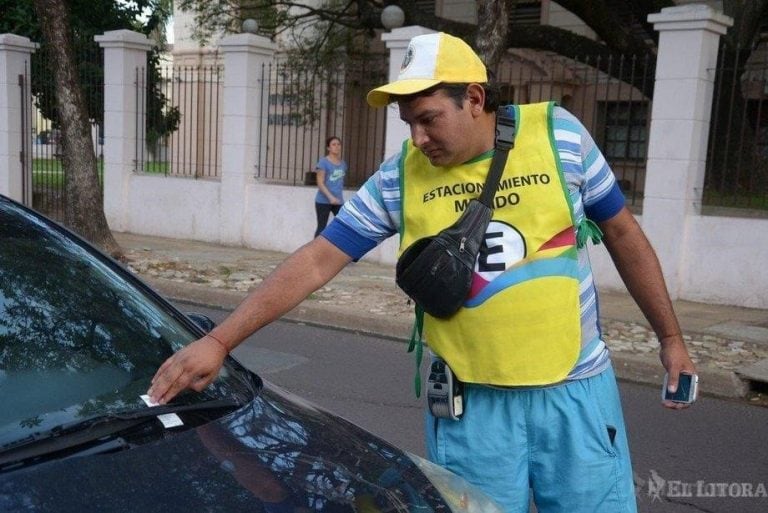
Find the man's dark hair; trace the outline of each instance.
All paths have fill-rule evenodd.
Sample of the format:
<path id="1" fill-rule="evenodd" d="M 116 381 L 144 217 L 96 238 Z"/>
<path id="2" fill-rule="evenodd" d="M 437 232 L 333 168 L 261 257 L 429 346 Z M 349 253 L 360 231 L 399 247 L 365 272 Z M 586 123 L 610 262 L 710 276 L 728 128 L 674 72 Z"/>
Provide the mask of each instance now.
<path id="1" fill-rule="evenodd" d="M 422 91 L 408 95 L 390 95 L 390 101 L 403 102 L 407 103 L 417 98 L 431 96 L 440 91 L 444 91 L 447 96 L 453 100 L 457 108 L 461 109 L 463 105 L 463 101 L 466 97 L 467 88 L 469 84 L 463 83 L 441 83 Z M 483 107 L 485 112 L 494 112 L 498 109 L 500 98 L 500 94 L 498 86 L 492 82 L 481 84 L 485 92 L 485 103 Z"/>

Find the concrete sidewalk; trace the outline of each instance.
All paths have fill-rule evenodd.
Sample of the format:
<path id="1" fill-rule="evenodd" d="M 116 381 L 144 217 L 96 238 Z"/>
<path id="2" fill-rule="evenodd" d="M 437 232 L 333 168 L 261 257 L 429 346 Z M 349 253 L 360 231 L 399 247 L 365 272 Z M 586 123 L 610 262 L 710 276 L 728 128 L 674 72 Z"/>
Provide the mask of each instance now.
<path id="1" fill-rule="evenodd" d="M 287 254 L 199 242 L 122 233 L 114 233 L 125 252 L 128 266 L 168 298 L 219 308 L 233 308 L 244 298 L 249 288 L 258 283 L 285 258 Z M 755 402 L 762 402 L 768 386 L 768 311 L 736 307 L 677 301 L 675 307 L 690 351 L 698 369 L 702 393 L 721 397 L 738 398 L 748 397 Z M 361 261 L 350 265 L 325 287 L 315 293 L 284 317 L 291 320 L 378 335 L 404 341 L 410 336 L 413 319 L 413 309 L 406 297 L 395 285 L 393 267 Z M 606 341 L 611 349 L 617 374 L 622 379 L 661 387 L 663 370 L 658 358 L 658 342 L 641 313 L 628 294 L 600 291 L 601 320 Z"/>

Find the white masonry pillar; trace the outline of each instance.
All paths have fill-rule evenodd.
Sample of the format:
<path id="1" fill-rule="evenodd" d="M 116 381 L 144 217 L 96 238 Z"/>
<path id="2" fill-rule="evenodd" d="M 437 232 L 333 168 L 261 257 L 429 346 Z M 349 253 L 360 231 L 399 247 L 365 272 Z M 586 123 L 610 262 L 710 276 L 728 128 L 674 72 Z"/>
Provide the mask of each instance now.
<path id="1" fill-rule="evenodd" d="M 9 34 L 0 34 L 0 193 L 31 206 L 32 200 L 31 146 L 33 139 L 31 124 L 31 55 L 38 46 L 25 37 Z M 21 105 L 26 101 L 26 106 Z"/>
<path id="2" fill-rule="evenodd" d="M 700 212 L 719 38 L 732 24 L 732 19 L 703 4 L 692 4 L 661 9 L 660 13 L 648 15 L 648 20 L 660 34 L 649 140 L 642 226 L 658 254 L 672 299 L 679 298 L 679 288 L 687 264 L 686 243 L 689 218 Z"/>
<path id="3" fill-rule="evenodd" d="M 411 39 L 415 36 L 432 33 L 436 31 L 420 26 L 409 26 L 394 29 L 390 32 L 383 33 L 381 37 L 389 51 L 389 82 L 396 80 L 405 56 L 406 50 Z M 390 104 L 386 109 L 385 157 L 388 157 L 402 150 L 402 142 L 410 137 L 410 131 L 407 125 L 401 120 L 397 104 Z"/>
<path id="4" fill-rule="evenodd" d="M 138 98 L 146 98 L 146 94 L 137 95 L 137 80 L 142 84 L 146 84 L 147 68 L 147 54 L 154 45 L 145 35 L 128 30 L 116 30 L 107 32 L 94 38 L 104 50 L 104 168 L 103 179 L 105 215 L 111 230 L 124 231 L 129 224 L 128 193 L 130 179 L 136 167 L 137 134 L 139 139 L 144 139 L 146 108 L 138 105 Z"/>
<path id="5" fill-rule="evenodd" d="M 262 79 L 263 67 L 272 61 L 277 46 L 267 38 L 249 33 L 242 33 L 225 37 L 218 45 L 224 56 L 224 77 L 222 133 L 222 161 L 220 199 L 220 232 L 221 242 L 229 244 L 244 244 L 245 216 L 247 212 L 247 195 L 248 185 L 253 184 L 258 164 L 259 146 L 267 143 L 260 129 L 267 124 L 261 118 L 266 115 L 262 108 Z"/>

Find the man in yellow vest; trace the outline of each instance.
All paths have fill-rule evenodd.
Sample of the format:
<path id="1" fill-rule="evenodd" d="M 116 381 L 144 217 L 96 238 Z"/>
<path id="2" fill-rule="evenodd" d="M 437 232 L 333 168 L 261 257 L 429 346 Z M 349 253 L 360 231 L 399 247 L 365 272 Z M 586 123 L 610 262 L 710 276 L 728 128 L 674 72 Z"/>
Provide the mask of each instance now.
<path id="1" fill-rule="evenodd" d="M 516 142 L 508 157 L 493 202 L 494 210 L 473 273 L 472 287 L 461 309 L 449 318 L 423 317 L 423 334 L 434 358 L 445 362 L 463 384 L 463 415 L 458 419 L 427 416 L 426 433 L 429 457 L 482 488 L 509 512 L 527 512 L 531 492 L 539 512 L 636 512 L 627 436 L 609 353 L 600 333 L 596 293 L 585 242 L 603 240 L 625 283 L 651 324 L 661 344 L 660 357 L 673 390 L 681 373 L 696 373 L 681 334 L 655 253 L 631 213 L 606 161 L 581 123 L 564 109 L 549 103 L 505 107 L 517 124 Z M 498 97 L 478 56 L 462 40 L 441 32 L 412 38 L 397 80 L 369 92 L 368 103 L 379 108 L 396 101 L 411 134 L 399 154 L 387 159 L 320 236 L 291 255 L 213 332 L 179 351 L 158 370 L 148 394 L 163 404 L 187 387 L 200 391 L 214 379 L 227 353 L 254 332 L 293 308 L 345 267 L 391 235 L 399 234 L 401 253 L 415 241 L 451 225 L 482 189 L 494 151 Z M 664 407 L 681 408 L 685 405 L 664 401 Z"/>

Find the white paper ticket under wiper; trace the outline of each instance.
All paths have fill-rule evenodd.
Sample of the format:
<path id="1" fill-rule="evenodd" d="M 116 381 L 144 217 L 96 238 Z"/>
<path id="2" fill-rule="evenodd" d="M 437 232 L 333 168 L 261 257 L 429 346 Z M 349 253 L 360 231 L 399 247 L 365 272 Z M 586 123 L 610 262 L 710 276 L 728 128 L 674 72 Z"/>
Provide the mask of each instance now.
<path id="1" fill-rule="evenodd" d="M 165 428 L 177 427 L 183 425 L 183 421 L 181 419 L 177 414 L 173 413 L 158 415 L 157 418 L 162 423 Z M 139 397 L 144 401 L 146 405 L 150 407 L 159 406 L 160 404 L 152 401 L 149 396 L 145 394 Z"/>

